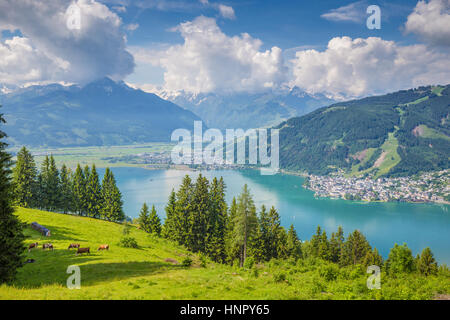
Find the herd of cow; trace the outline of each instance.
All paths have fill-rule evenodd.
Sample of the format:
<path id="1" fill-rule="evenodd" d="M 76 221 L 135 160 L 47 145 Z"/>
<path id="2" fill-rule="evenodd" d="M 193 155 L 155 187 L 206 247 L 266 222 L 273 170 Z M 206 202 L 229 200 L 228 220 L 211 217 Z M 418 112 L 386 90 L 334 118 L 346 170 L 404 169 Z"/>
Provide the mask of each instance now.
<path id="1" fill-rule="evenodd" d="M 89 253 L 90 255 L 90 248 L 88 247 L 84 248 L 80 248 L 80 244 L 75 243 L 71 243 L 68 248 L 68 250 L 73 249 L 73 248 L 77 249 L 76 255 L 85 253 Z M 45 243 L 41 246 L 43 250 L 48 249 L 53 251 L 54 247 L 51 243 Z M 107 244 L 102 244 L 104 245 L 100 245 L 97 251 L 104 250 L 109 250 L 109 245 Z M 33 248 L 38 248 L 38 242 L 36 242 L 30 244 L 28 249 L 29 253 Z"/>

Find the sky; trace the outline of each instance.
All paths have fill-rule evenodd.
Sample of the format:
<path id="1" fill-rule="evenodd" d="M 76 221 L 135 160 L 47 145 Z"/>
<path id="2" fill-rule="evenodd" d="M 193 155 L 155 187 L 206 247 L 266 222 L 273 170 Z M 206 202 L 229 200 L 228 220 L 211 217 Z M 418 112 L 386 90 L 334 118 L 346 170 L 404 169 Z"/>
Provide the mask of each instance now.
<path id="1" fill-rule="evenodd" d="M 145 1 L 121 0 L 0 0 L 0 89 L 57 82 L 82 84 L 107 76 L 115 80 L 123 80 L 131 86 L 155 93 L 167 92 L 175 94 L 182 91 L 194 94 L 203 93 L 250 93 L 298 87 L 311 94 L 321 93 L 335 99 L 345 99 L 383 93 L 425 85 L 450 83 L 450 0 L 354 1 L 323 0 L 317 1 L 293 0 L 149 0 Z M 380 29 L 368 29 L 367 22 L 374 13 L 366 11 L 373 4 L 380 9 Z"/>

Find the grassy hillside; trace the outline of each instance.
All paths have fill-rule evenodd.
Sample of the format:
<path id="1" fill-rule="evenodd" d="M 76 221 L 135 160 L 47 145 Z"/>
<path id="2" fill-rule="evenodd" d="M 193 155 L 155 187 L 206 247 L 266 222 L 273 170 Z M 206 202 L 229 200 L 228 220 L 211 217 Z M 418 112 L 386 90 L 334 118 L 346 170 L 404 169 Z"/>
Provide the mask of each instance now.
<path id="1" fill-rule="evenodd" d="M 359 267 L 338 268 L 333 264 L 315 260 L 283 261 L 275 261 L 246 270 L 207 262 L 206 268 L 201 267 L 198 256 L 192 255 L 194 262 L 190 268 L 165 262 L 166 257 L 181 262 L 189 253 L 184 249 L 163 239 L 153 237 L 133 227 L 130 235 L 136 238 L 139 245 L 139 249 L 123 248 L 117 245 L 122 233 L 123 225 L 87 218 L 19 208 L 17 213 L 21 220 L 27 223 L 36 221 L 52 230 L 52 237 L 46 239 L 30 228 L 26 228 L 27 244 L 37 241 L 41 244 L 50 241 L 55 247 L 54 251 L 43 251 L 41 247 L 26 254 L 26 258 L 35 259 L 35 263 L 26 264 L 19 271 L 17 280 L 11 285 L 0 285 L 0 299 L 7 299 L 430 299 L 437 295 L 450 293 L 450 274 L 441 272 L 439 276 L 425 277 L 414 274 L 403 275 L 395 279 L 386 278 L 382 273 L 382 290 L 368 290 L 366 286 L 367 273 Z M 81 290 L 72 290 L 66 288 L 67 270 L 68 265 L 79 265 L 81 270 Z M 68 244 L 76 241 L 83 246 L 89 246 L 93 250 L 91 255 L 76 256 L 74 251 L 67 250 Z M 110 251 L 95 251 L 99 244 L 110 244 Z"/>
<path id="2" fill-rule="evenodd" d="M 378 177 L 383 176 L 402 176 L 411 175 L 424 171 L 449 169 L 450 131 L 449 123 L 450 99 L 450 85 L 434 87 L 422 87 L 417 89 L 405 90 L 386 95 L 339 103 L 326 108 L 319 109 L 305 116 L 291 119 L 280 125 L 280 163 L 283 168 L 294 170 L 302 170 L 316 174 L 326 174 L 341 168 L 348 174 L 356 176 L 368 174 Z"/>

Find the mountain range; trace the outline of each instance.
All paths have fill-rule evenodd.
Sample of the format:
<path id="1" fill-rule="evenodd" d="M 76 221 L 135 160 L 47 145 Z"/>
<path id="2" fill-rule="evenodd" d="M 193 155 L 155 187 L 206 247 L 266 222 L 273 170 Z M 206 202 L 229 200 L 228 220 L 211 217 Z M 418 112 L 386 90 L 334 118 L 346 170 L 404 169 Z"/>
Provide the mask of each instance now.
<path id="1" fill-rule="evenodd" d="M 264 127 L 270 127 L 290 118 L 306 114 L 318 108 L 336 102 L 321 94 L 312 95 L 307 93 L 296 87 L 289 89 L 284 89 L 272 90 L 262 93 L 232 93 L 227 94 L 209 93 L 205 93 L 195 94 L 182 91 L 176 92 L 159 91 L 157 94 L 161 97 L 191 111 L 202 119 L 209 128 L 217 128 L 223 130 L 228 128 L 233 129 L 241 128 L 244 129 Z"/>
<path id="2" fill-rule="evenodd" d="M 201 120 L 191 112 L 180 107 L 153 94 L 131 88 L 123 82 L 115 82 L 108 78 L 104 78 L 82 86 L 75 85 L 67 86 L 56 84 L 33 86 L 19 89 L 9 93 L 0 95 L 1 113 L 3 113 L 7 122 L 4 130 L 8 135 L 8 142 L 11 146 L 54 147 L 85 146 L 119 145 L 144 142 L 169 141 L 172 131 L 178 128 L 192 129 L 194 120 Z"/>
<path id="3" fill-rule="evenodd" d="M 292 170 L 302 170 L 310 173 L 323 174 L 339 171 L 354 175 L 369 175 L 377 177 L 388 176 L 403 176 L 415 174 L 424 171 L 431 171 L 449 168 L 450 151 L 450 85 L 444 86 L 429 86 L 334 104 L 328 107 L 321 108 L 301 117 L 292 118 L 277 126 L 280 130 L 280 167 Z"/>

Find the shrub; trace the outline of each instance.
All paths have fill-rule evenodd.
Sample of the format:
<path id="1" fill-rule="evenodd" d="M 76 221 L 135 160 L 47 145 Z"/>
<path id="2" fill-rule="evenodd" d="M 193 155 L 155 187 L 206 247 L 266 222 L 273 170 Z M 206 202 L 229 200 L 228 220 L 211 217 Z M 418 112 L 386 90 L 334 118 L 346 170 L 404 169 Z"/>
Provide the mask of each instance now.
<path id="1" fill-rule="evenodd" d="M 273 277 L 274 282 L 278 282 L 276 283 L 282 282 L 286 280 L 286 274 L 282 272 L 278 272 L 280 273 L 275 273 L 273 276 Z"/>
<path id="2" fill-rule="evenodd" d="M 204 254 L 200 254 L 200 265 L 202 268 L 206 268 L 207 266 L 207 259 L 205 255 Z"/>
<path id="3" fill-rule="evenodd" d="M 183 259 L 182 264 L 182 266 L 187 268 L 191 266 L 193 261 L 192 260 L 188 255 L 187 257 Z"/>
<path id="4" fill-rule="evenodd" d="M 252 269 L 252 268 L 254 265 L 254 259 L 253 257 L 249 257 L 244 261 L 244 265 L 243 265 L 245 269 Z"/>
<path id="5" fill-rule="evenodd" d="M 339 268 L 335 265 L 329 264 L 331 265 L 327 265 L 323 266 L 319 269 L 319 273 L 322 278 L 324 278 L 327 282 L 336 280 L 339 274 Z"/>
<path id="6" fill-rule="evenodd" d="M 123 236 L 125 237 L 122 237 L 119 243 L 120 246 L 127 248 L 138 248 L 138 245 L 136 239 L 132 237 L 128 236 Z"/>

